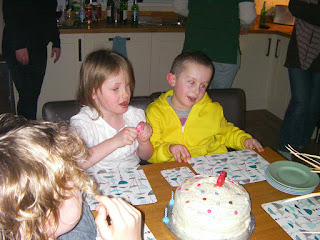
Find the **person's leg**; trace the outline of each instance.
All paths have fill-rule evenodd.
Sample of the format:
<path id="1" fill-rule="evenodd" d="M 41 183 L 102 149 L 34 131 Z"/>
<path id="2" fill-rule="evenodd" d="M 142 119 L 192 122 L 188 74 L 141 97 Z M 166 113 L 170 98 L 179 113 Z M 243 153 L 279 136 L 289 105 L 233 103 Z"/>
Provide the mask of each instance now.
<path id="1" fill-rule="evenodd" d="M 60 236 L 59 239 L 62 240 L 76 240 L 74 239 L 81 240 L 95 240 L 97 235 L 97 228 L 92 214 L 88 205 L 84 202 L 83 203 L 83 211 L 82 216 L 79 222 L 74 229 L 73 229 L 67 233 Z"/>
<path id="2" fill-rule="evenodd" d="M 306 115 L 305 122 L 304 133 L 301 142 L 301 146 L 307 146 L 309 143 L 313 133 L 316 125 L 320 118 L 320 73 L 312 72 L 310 73 L 311 77 L 310 82 L 311 80 L 310 93 L 310 101 L 308 105 L 309 106 L 308 110 L 308 114 Z"/>
<path id="3" fill-rule="evenodd" d="M 23 65 L 17 62 L 10 64 L 11 75 L 16 87 L 19 94 L 19 99 L 17 109 L 18 114 L 23 116 L 29 119 L 36 119 L 37 107 L 38 97 L 39 97 L 46 69 L 47 57 L 47 48 L 45 47 L 40 48 L 42 49 L 32 50 L 29 51 L 29 64 Z"/>
<path id="4" fill-rule="evenodd" d="M 216 62 L 212 62 L 214 66 L 215 70 L 215 72 L 212 80 L 211 81 L 210 88 L 213 89 L 220 89 L 229 88 L 231 87 L 238 70 L 239 70 L 240 66 L 240 55 L 238 51 L 237 59 L 237 63 L 235 64 L 220 63 Z"/>
<path id="5" fill-rule="evenodd" d="M 289 144 L 294 148 L 298 150 L 302 145 L 302 140 L 305 129 L 306 115 L 308 115 L 308 111 L 310 102 L 310 94 L 312 86 L 310 79 L 311 79 L 311 72 L 299 69 L 295 69 L 289 68 L 289 75 L 291 91 L 291 99 L 287 108 L 280 132 L 279 149 L 280 151 L 289 152 L 285 147 Z"/>

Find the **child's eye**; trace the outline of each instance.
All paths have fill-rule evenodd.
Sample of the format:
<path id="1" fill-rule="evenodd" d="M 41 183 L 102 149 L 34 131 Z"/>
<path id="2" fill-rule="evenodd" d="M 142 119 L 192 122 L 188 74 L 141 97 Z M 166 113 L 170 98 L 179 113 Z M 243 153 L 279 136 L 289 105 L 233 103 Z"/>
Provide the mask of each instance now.
<path id="1" fill-rule="evenodd" d="M 118 88 L 114 88 L 111 90 L 116 91 L 118 90 Z"/>
<path id="2" fill-rule="evenodd" d="M 208 87 L 204 84 L 203 84 L 199 87 L 203 88 L 207 88 Z"/>
<path id="3" fill-rule="evenodd" d="M 125 87 L 129 87 L 130 86 L 128 82 L 127 84 L 126 82 Z"/>
<path id="4" fill-rule="evenodd" d="M 194 81 L 190 81 L 190 84 L 194 84 L 195 82 Z"/>

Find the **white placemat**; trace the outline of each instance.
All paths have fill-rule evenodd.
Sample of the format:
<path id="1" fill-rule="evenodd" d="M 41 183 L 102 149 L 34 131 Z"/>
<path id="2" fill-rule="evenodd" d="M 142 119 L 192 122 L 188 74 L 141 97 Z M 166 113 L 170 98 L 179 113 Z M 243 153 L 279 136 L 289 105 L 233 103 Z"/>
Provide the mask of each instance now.
<path id="1" fill-rule="evenodd" d="M 217 154 L 198 157 L 193 157 L 189 163 L 192 168 L 199 174 L 211 175 L 214 176 L 219 175 L 221 171 L 225 171 L 227 173 L 227 177 L 236 181 L 242 184 L 252 183 L 266 180 L 265 177 L 265 169 L 271 164 L 263 158 L 258 154 L 254 152 L 247 150 L 242 151 L 233 151 L 221 154 Z"/>
<path id="2" fill-rule="evenodd" d="M 305 232 L 320 232 L 320 197 L 314 197 L 290 202 L 284 204 L 283 200 L 262 204 L 262 208 L 283 228 L 292 239 L 297 240 L 313 240 L 320 239 L 320 234 L 302 233 Z"/>
<path id="3" fill-rule="evenodd" d="M 178 167 L 176 168 L 163 170 L 159 172 L 162 174 L 162 175 L 172 187 L 177 187 L 181 185 L 186 179 L 194 175 L 194 173 L 187 167 Z"/>
<path id="4" fill-rule="evenodd" d="M 136 168 L 122 169 L 121 170 L 109 169 L 99 171 L 94 177 L 98 184 L 98 189 L 102 195 L 105 195 L 111 197 L 120 197 L 124 199 L 133 205 L 140 205 L 154 203 L 158 201 L 145 174 L 141 166 Z M 87 197 L 86 200 L 89 205 L 91 210 L 95 210 L 95 209 L 98 204 L 94 199 Z"/>

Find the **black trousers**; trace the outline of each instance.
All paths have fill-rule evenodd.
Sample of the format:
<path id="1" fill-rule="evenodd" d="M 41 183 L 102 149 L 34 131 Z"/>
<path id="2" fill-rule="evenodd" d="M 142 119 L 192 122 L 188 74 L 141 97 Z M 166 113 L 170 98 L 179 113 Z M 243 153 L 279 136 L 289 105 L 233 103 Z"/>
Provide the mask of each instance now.
<path id="1" fill-rule="evenodd" d="M 27 65 L 23 65 L 16 60 L 15 52 L 9 55 L 7 62 L 9 66 L 12 78 L 15 84 L 15 86 L 19 94 L 19 99 L 17 109 L 18 114 L 23 116 L 28 119 L 36 119 L 38 99 L 40 94 L 43 81 L 45 74 L 47 62 L 47 46 L 39 46 L 32 48 L 28 48 L 29 56 L 29 62 Z"/>

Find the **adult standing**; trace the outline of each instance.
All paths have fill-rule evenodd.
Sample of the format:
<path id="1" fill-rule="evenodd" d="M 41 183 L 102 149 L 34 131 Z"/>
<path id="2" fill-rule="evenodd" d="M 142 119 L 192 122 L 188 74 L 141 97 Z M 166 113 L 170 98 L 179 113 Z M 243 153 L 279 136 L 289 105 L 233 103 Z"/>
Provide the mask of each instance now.
<path id="1" fill-rule="evenodd" d="M 61 52 L 60 45 L 59 31 L 56 22 L 56 14 L 57 0 L 3 0 L 3 14 L 5 25 L 3 33 L 3 40 L 2 44 L 3 54 L 9 67 L 12 77 L 19 95 L 19 100 L 17 108 L 18 114 L 30 119 L 36 119 L 38 97 L 39 97 L 46 69 L 47 59 L 47 46 L 49 42 L 53 42 L 51 57 L 55 57 L 54 62 L 58 61 Z"/>
<path id="2" fill-rule="evenodd" d="M 183 50 L 199 50 L 206 54 L 212 61 L 215 68 L 215 73 L 211 83 L 211 88 L 230 88 L 233 82 L 240 65 L 239 34 L 246 34 L 250 26 L 255 22 L 256 16 L 255 5 L 253 0 L 211 0 L 174 0 L 174 6 L 175 12 L 184 16 L 188 16 L 188 21 L 185 36 L 185 40 Z"/>
<path id="3" fill-rule="evenodd" d="M 289 144 L 294 148 L 298 150 L 309 144 L 313 132 L 317 122 L 320 117 L 320 31 L 320 0 L 290 0 L 289 5 L 289 10 L 296 19 L 291 38 L 289 43 L 285 65 L 288 69 L 291 89 L 291 99 L 287 108 L 283 122 L 280 135 L 279 147 L 280 153 L 291 160 L 291 156 L 285 146 Z"/>

